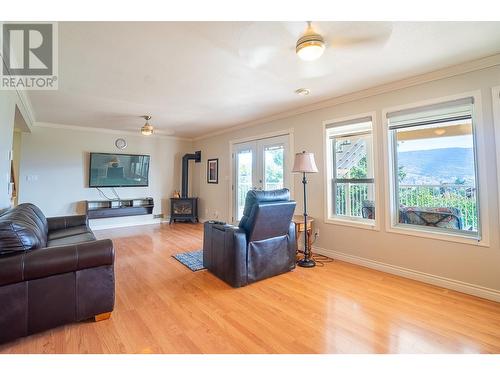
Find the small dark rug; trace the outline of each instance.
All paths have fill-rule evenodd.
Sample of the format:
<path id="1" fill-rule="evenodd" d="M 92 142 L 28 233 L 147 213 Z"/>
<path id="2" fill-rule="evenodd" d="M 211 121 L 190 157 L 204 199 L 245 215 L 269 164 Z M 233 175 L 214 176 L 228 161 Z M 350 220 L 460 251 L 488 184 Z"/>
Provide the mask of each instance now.
<path id="1" fill-rule="evenodd" d="M 191 270 L 196 271 L 206 269 L 203 265 L 203 250 L 181 253 L 172 256 L 177 260 Z"/>

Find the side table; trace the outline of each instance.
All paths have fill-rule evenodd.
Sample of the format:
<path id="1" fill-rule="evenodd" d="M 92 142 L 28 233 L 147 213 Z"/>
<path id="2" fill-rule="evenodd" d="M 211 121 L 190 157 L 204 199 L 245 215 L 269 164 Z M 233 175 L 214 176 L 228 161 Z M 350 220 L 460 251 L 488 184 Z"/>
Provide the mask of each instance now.
<path id="1" fill-rule="evenodd" d="M 299 239 L 304 232 L 305 232 L 304 217 L 303 215 L 294 215 L 292 219 L 292 220 L 295 225 L 296 234 L 297 252 L 297 257 L 299 254 L 304 252 L 302 251 L 299 252 L 298 247 Z M 312 224 L 314 221 L 313 217 L 308 216 L 307 224 L 308 244 L 308 248 L 311 252 L 312 255 L 312 243 L 313 239 L 312 236 L 313 232 L 312 228 Z"/>

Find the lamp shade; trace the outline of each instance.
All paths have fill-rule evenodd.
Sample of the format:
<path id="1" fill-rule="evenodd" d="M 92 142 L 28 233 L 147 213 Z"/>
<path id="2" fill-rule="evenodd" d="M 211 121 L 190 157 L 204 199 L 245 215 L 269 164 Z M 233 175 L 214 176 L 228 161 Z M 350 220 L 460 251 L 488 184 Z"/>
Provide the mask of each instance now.
<path id="1" fill-rule="evenodd" d="M 314 154 L 303 151 L 302 153 L 296 153 L 295 156 L 294 164 L 292 172 L 297 173 L 317 173 L 318 171 L 314 158 Z"/>

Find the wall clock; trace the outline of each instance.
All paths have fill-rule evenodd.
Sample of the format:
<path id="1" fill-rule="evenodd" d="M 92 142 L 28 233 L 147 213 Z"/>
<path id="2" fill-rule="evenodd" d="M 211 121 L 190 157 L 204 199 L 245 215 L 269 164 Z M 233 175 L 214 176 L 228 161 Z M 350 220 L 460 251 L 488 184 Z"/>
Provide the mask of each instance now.
<path id="1" fill-rule="evenodd" d="M 116 139 L 115 144 L 116 147 L 121 150 L 125 149 L 127 147 L 127 143 L 125 139 L 121 138 L 117 138 L 119 139 Z"/>

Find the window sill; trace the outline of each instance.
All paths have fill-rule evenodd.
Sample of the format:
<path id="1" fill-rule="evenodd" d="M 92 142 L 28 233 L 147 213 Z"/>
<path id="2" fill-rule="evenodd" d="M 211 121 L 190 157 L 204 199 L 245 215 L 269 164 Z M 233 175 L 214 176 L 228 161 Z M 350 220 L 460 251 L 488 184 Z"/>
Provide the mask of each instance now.
<path id="1" fill-rule="evenodd" d="M 324 222 L 327 224 L 335 225 L 339 225 L 353 227 L 362 229 L 379 231 L 379 227 L 377 226 L 376 222 L 367 220 L 355 220 L 345 219 L 337 217 L 333 217 L 328 218 L 325 218 Z"/>
<path id="2" fill-rule="evenodd" d="M 425 238 L 449 242 L 452 242 L 484 247 L 491 247 L 488 241 L 484 239 L 479 240 L 479 239 L 471 236 L 454 233 L 447 233 L 429 230 L 430 229 L 418 229 L 420 228 L 401 226 L 397 225 L 397 226 L 392 225 L 386 229 L 388 233 L 392 233 L 412 236 L 421 238 Z"/>

